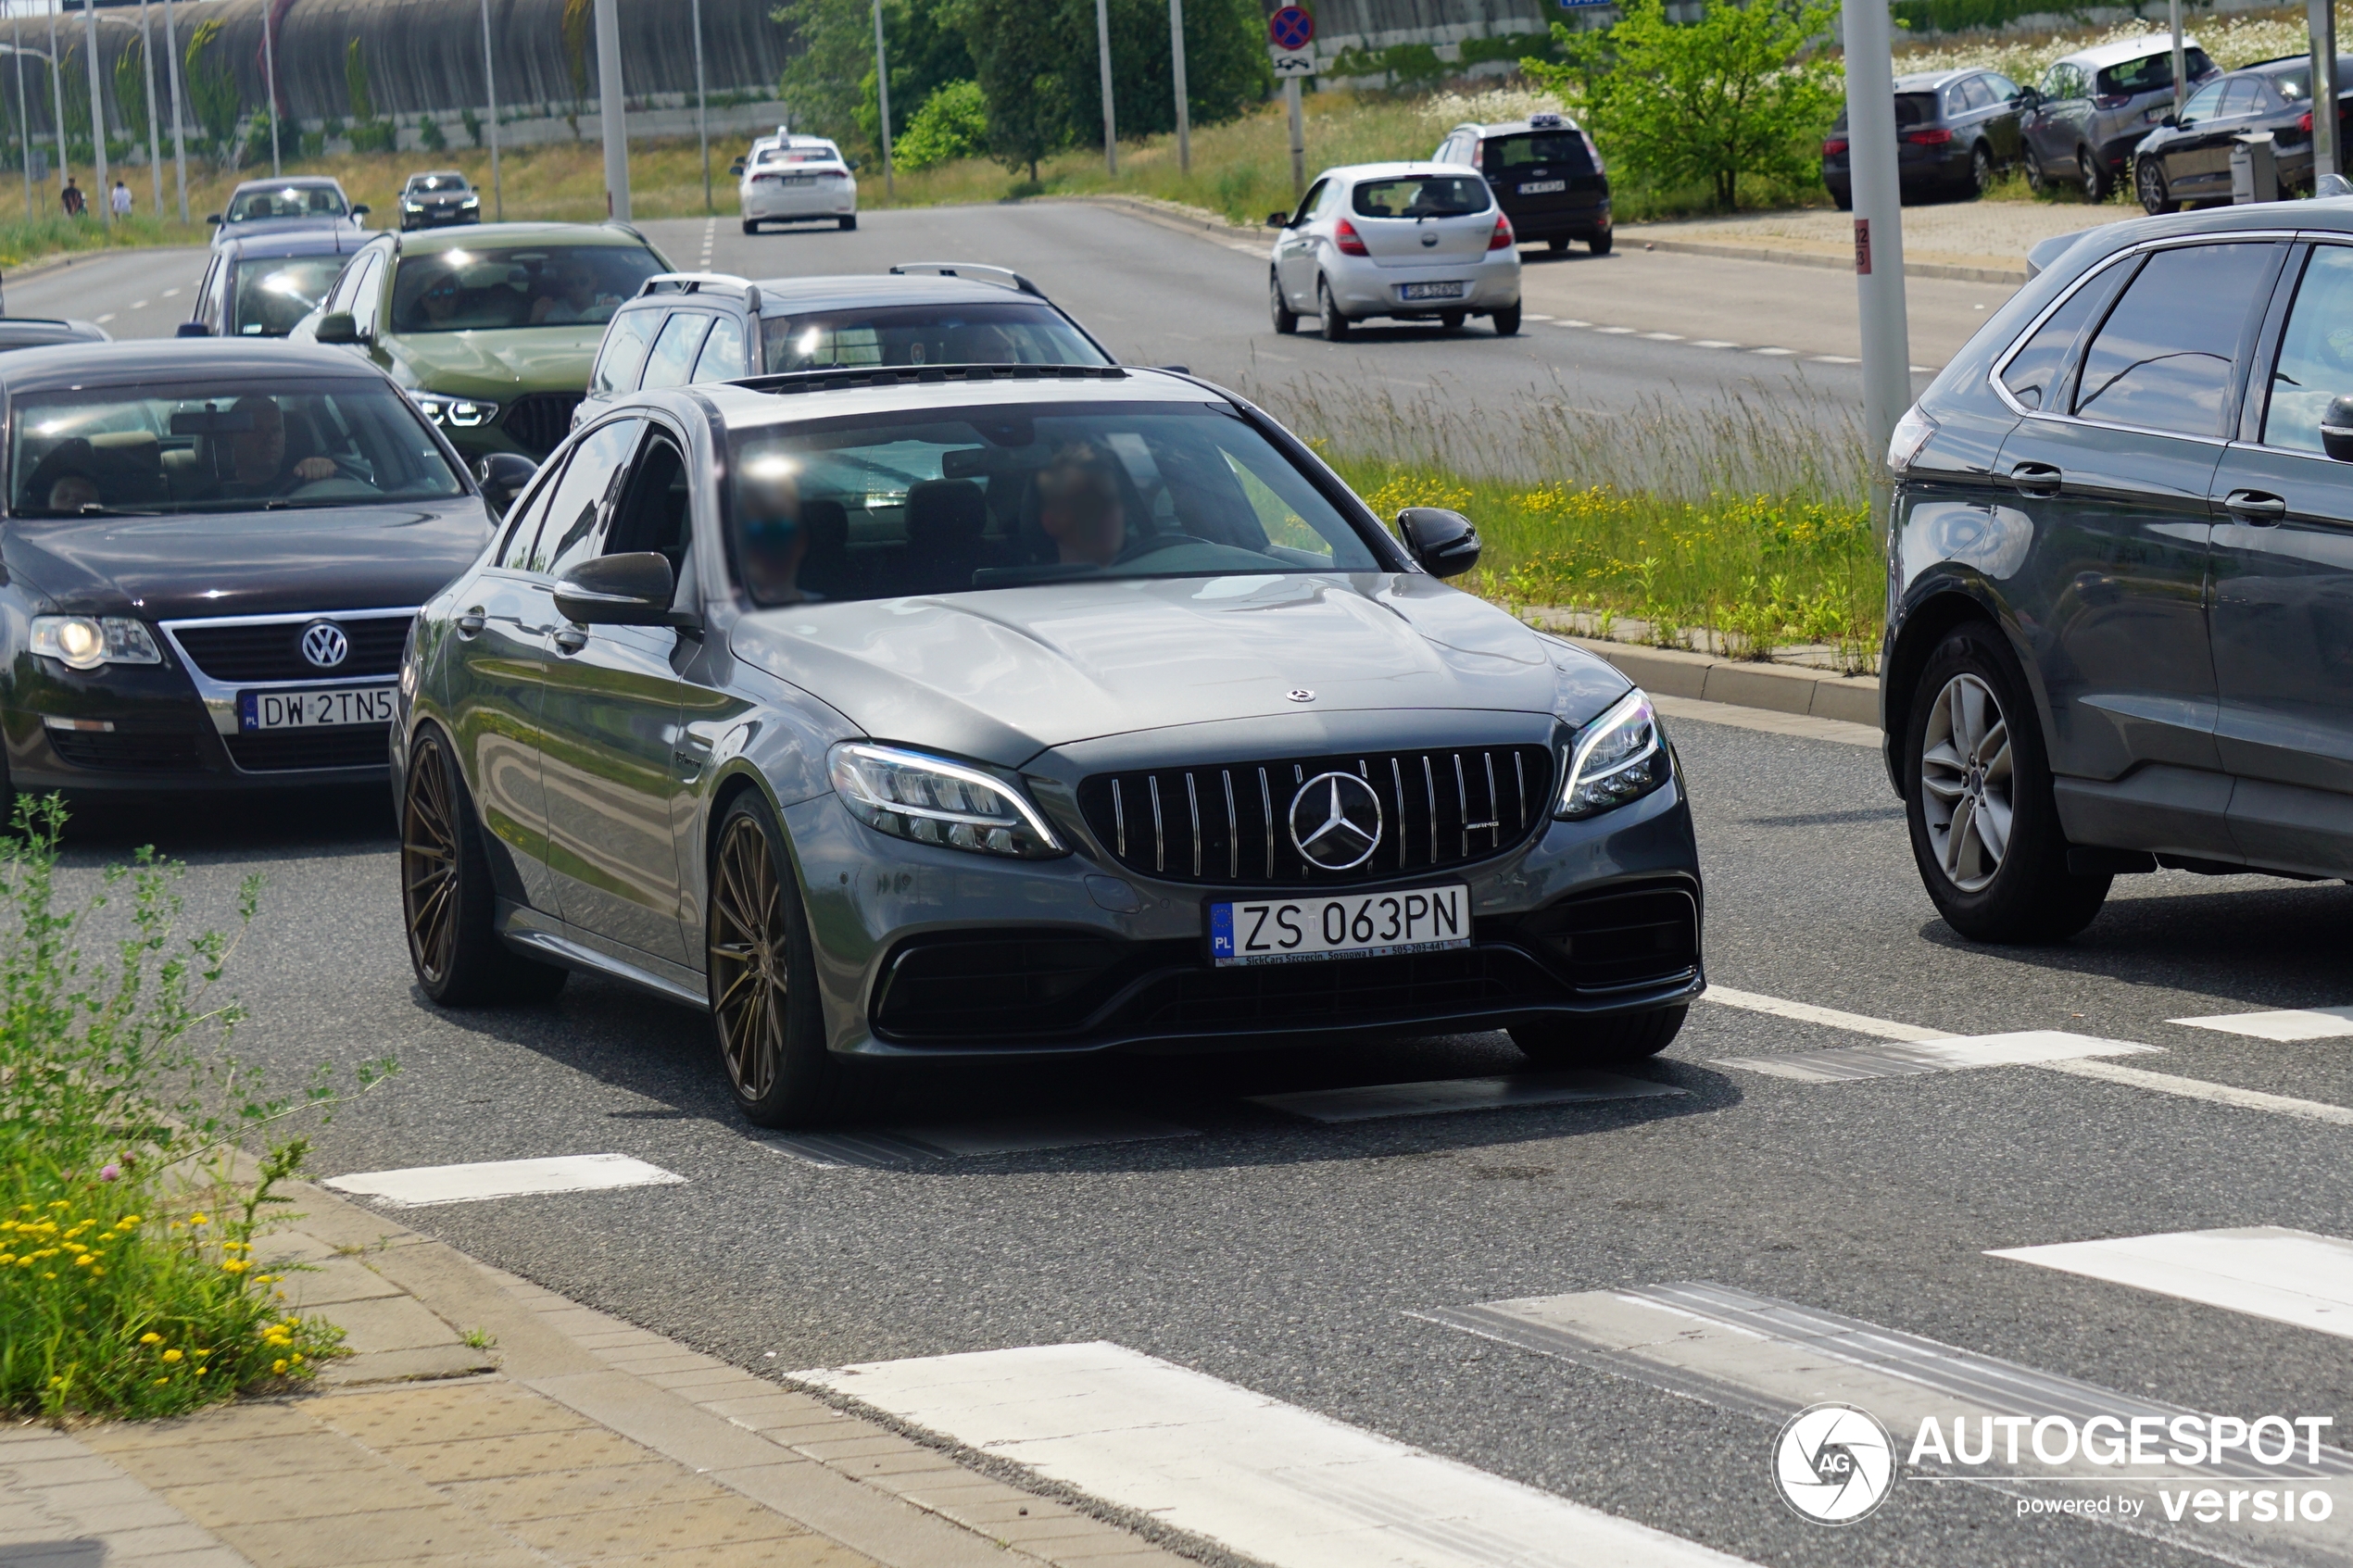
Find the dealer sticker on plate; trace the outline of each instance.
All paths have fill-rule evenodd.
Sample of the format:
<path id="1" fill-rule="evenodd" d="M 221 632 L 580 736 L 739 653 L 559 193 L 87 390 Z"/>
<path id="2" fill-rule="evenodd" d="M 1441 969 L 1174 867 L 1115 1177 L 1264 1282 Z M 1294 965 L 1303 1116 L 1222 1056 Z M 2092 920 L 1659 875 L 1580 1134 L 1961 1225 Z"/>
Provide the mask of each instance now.
<path id="1" fill-rule="evenodd" d="M 247 732 L 333 727 L 389 723 L 393 718 L 395 689 L 389 684 L 355 688 L 240 692 L 239 697 L 241 729 Z"/>
<path id="2" fill-rule="evenodd" d="M 1470 946 L 1471 932 L 1466 884 L 1453 884 L 1375 893 L 1214 902 L 1209 908 L 1213 961 L 1219 967 L 1431 951 Z"/>

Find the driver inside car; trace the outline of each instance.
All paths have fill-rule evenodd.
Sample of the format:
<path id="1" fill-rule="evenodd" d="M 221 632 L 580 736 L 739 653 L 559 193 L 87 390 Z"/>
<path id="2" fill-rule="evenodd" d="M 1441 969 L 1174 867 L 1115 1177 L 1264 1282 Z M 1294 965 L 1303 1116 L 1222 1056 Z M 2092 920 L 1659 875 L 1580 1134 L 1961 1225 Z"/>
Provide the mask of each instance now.
<path id="1" fill-rule="evenodd" d="M 284 417 L 275 400 L 257 394 L 238 399 L 230 413 L 250 417 L 248 427 L 230 432 L 227 442 L 232 470 L 220 486 L 222 495 L 277 495 L 303 484 L 334 477 L 337 467 L 332 458 L 315 455 L 305 457 L 289 465 L 285 460 L 287 441 Z"/>

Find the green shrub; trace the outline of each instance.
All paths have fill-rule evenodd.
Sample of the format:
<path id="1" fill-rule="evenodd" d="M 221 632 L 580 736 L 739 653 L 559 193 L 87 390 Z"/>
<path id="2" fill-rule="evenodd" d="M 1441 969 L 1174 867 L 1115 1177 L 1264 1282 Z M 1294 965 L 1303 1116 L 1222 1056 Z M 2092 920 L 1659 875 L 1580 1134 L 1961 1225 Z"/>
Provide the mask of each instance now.
<path id="1" fill-rule="evenodd" d="M 446 135 L 437 120 L 428 114 L 421 118 L 418 128 L 419 145 L 425 150 L 438 152 L 446 150 L 447 145 Z"/>
<path id="2" fill-rule="evenodd" d="M 988 132 L 986 99 L 976 82 L 952 82 L 935 92 L 923 104 L 892 151 L 899 164 L 912 172 L 986 151 Z"/>
<path id="3" fill-rule="evenodd" d="M 473 146 L 479 148 L 484 145 L 484 122 L 469 107 L 460 110 L 460 121 Z"/>
<path id="4" fill-rule="evenodd" d="M 396 146 L 396 126 L 391 120 L 356 123 L 349 128 L 348 138 L 351 150 L 354 154 L 388 153 L 395 151 Z"/>

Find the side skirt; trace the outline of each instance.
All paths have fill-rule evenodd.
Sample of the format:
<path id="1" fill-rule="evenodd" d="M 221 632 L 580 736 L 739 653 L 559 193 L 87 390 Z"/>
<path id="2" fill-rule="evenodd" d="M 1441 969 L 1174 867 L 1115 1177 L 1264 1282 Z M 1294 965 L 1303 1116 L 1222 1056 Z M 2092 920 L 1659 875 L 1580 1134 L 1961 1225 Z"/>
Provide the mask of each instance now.
<path id="1" fill-rule="evenodd" d="M 603 975 L 635 987 L 658 998 L 708 1014 L 709 1001 L 703 975 L 649 954 L 635 953 L 626 959 L 607 949 L 607 945 L 547 913 L 501 898 L 498 903 L 499 935 L 514 948 L 534 958 L 581 972 Z"/>

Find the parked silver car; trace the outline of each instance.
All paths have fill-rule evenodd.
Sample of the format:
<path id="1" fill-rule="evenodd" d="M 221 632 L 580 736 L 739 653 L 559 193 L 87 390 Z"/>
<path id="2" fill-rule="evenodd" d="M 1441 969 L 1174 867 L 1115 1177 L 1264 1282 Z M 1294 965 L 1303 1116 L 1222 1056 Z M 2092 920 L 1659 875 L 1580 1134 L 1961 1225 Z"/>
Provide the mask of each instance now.
<path id="1" fill-rule="evenodd" d="M 1295 214 L 1271 213 L 1267 225 L 1281 232 L 1270 254 L 1270 309 L 1275 331 L 1293 333 L 1302 316 L 1316 317 L 1324 338 L 1340 342 L 1354 323 L 1372 317 L 1437 321 L 1453 331 L 1471 316 L 1489 317 L 1500 336 L 1517 332 L 1521 309 L 1521 267 L 1513 225 L 1497 205 L 1486 180 L 1459 165 L 1411 162 L 1343 167 L 1324 171 L 1306 194 Z"/>

